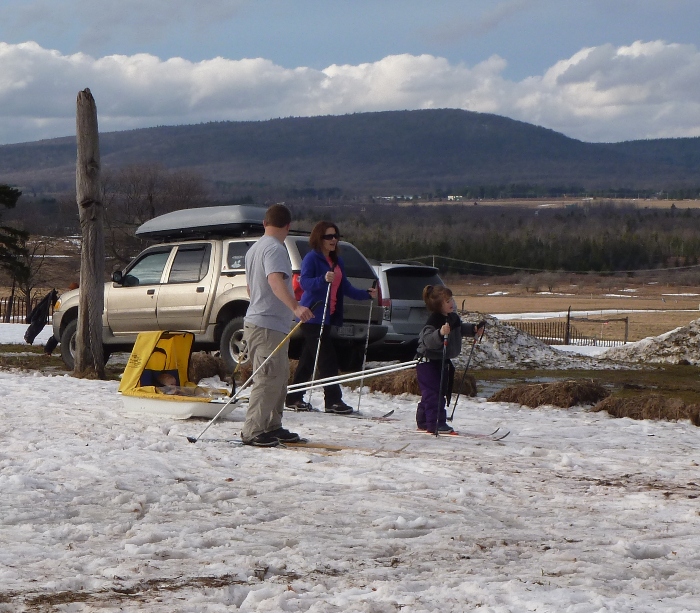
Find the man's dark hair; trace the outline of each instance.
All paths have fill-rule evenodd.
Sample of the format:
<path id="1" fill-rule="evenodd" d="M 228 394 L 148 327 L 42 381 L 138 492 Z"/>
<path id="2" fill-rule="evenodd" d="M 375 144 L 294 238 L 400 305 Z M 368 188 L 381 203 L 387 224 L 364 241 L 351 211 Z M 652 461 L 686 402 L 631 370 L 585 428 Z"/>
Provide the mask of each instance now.
<path id="1" fill-rule="evenodd" d="M 291 223 L 291 212 L 286 206 L 279 204 L 275 204 L 268 208 L 266 212 L 264 221 L 266 225 L 272 226 L 278 228 L 283 228 Z"/>

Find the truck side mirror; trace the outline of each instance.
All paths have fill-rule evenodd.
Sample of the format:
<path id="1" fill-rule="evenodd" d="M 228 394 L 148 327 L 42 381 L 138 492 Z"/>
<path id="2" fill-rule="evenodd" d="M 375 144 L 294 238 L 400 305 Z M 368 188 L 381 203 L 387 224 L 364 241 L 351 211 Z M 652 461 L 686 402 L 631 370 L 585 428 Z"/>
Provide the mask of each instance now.
<path id="1" fill-rule="evenodd" d="M 112 280 L 113 282 L 118 284 L 122 284 L 123 280 L 123 275 L 122 271 L 118 270 L 112 273 Z"/>

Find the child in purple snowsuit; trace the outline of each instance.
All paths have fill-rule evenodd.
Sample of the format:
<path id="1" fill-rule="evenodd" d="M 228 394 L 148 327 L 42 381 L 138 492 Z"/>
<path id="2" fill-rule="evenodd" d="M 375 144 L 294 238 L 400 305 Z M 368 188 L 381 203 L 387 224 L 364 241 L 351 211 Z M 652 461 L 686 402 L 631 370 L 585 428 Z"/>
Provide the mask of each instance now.
<path id="1" fill-rule="evenodd" d="M 421 360 L 417 366 L 417 378 L 421 393 L 421 399 L 417 408 L 416 418 L 417 428 L 434 434 L 437 428 L 438 433 L 449 434 L 455 431 L 446 422 L 446 399 L 451 395 L 455 370 L 451 360 L 461 353 L 462 336 L 475 336 L 484 329 L 486 322 L 482 321 L 477 324 L 462 323 L 455 309 L 452 291 L 444 286 L 427 286 L 423 289 L 423 297 L 430 315 L 419 337 L 418 354 Z M 443 351 L 445 372 L 440 372 L 443 364 Z M 447 338 L 447 345 L 444 350 L 444 338 Z M 439 388 L 442 379 L 442 389 Z"/>

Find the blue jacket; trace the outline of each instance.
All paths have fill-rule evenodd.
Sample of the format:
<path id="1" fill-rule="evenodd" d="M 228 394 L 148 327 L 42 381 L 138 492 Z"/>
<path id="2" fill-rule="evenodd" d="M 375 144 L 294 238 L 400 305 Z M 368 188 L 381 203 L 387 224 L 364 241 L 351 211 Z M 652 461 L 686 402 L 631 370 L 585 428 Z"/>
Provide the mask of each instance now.
<path id="1" fill-rule="evenodd" d="M 302 305 L 310 308 L 313 304 L 320 301 L 320 305 L 314 310 L 314 317 L 306 323 L 321 324 L 326 298 L 329 283 L 325 281 L 325 275 L 331 268 L 321 251 L 311 250 L 304 258 L 301 265 L 300 284 L 304 292 L 300 301 Z M 325 323 L 338 326 L 343 324 L 343 296 L 346 295 L 357 300 L 369 300 L 370 297 L 366 290 L 357 289 L 350 283 L 346 275 L 343 260 L 339 256 L 338 265 L 342 273 L 342 280 L 339 286 L 335 312 L 330 316 L 330 304 L 327 311 Z"/>

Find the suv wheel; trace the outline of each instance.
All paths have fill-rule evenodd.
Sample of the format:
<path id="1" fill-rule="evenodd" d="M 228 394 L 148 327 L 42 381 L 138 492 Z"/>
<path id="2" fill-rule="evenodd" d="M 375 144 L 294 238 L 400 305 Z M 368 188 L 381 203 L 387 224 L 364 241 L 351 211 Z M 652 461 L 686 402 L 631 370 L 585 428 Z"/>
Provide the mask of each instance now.
<path id="1" fill-rule="evenodd" d="M 61 358 L 69 370 L 74 370 L 75 362 L 76 339 L 77 333 L 77 320 L 73 320 L 66 325 L 62 334 L 61 333 L 60 346 Z"/>
<path id="2" fill-rule="evenodd" d="M 220 342 L 220 354 L 228 369 L 232 371 L 241 360 L 244 352 L 244 347 L 242 342 L 244 321 L 244 317 L 236 317 L 229 321 L 223 329 Z"/>
<path id="3" fill-rule="evenodd" d="M 74 370 L 75 366 L 75 358 L 77 331 L 77 318 L 67 324 L 61 336 L 60 345 L 61 358 L 69 370 Z M 112 352 L 107 347 L 103 345 L 104 359 L 104 363 L 106 364 Z"/>

